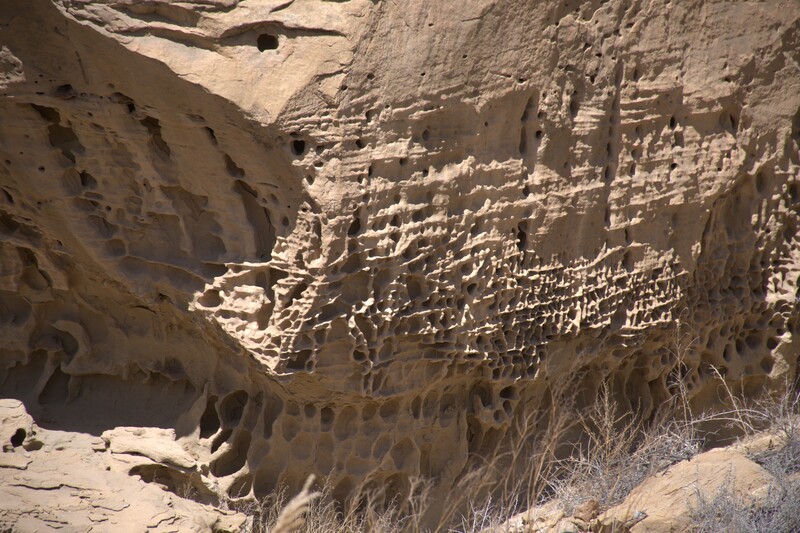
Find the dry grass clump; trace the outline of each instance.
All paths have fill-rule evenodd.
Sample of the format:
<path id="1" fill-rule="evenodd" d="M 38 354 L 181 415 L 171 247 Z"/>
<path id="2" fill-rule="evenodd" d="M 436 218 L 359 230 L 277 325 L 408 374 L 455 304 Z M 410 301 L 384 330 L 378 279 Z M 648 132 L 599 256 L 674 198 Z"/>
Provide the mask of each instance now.
<path id="1" fill-rule="evenodd" d="M 327 484 L 317 491 L 311 490 L 315 477 L 310 475 L 301 491 L 289 500 L 285 489 L 276 492 L 259 501 L 240 504 L 237 509 L 249 517 L 240 533 L 338 532 L 344 533 L 411 531 L 420 531 L 420 528 L 409 529 L 416 521 L 420 515 L 419 509 L 407 509 L 404 513 L 399 502 L 390 502 L 386 504 L 377 492 L 363 491 L 365 498 L 358 503 L 355 498 L 345 507 L 339 506 L 331 496 L 331 487 Z M 415 504 L 425 500 L 418 493 L 408 498 Z"/>
<path id="2" fill-rule="evenodd" d="M 306 533 L 407 532 L 457 533 L 462 532 L 495 531 L 513 515 L 544 499 L 547 492 L 552 492 L 550 480 L 555 471 L 555 452 L 563 433 L 569 426 L 567 411 L 554 407 L 550 411 L 520 418 L 510 432 L 509 445 L 464 474 L 444 499 L 433 497 L 434 487 L 430 480 L 412 480 L 410 492 L 401 498 L 388 498 L 380 487 L 366 486 L 356 489 L 347 502 L 335 502 L 330 485 L 324 485 L 317 493 L 310 493 L 309 483 L 294 499 L 287 501 L 286 490 L 279 490 L 258 502 L 240 503 L 235 507 L 249 517 L 242 533 L 284 533 L 294 531 Z M 290 522 L 295 529 L 283 530 L 281 518 L 290 508 L 292 517 L 301 512 L 304 519 Z M 547 417 L 550 422 L 543 425 L 546 429 L 535 434 L 536 421 Z M 563 399 L 553 398 L 550 405 L 564 406 Z M 303 502 L 302 506 L 294 501 L 298 499 Z"/>
<path id="3" fill-rule="evenodd" d="M 637 486 L 648 477 L 682 460 L 691 458 L 701 450 L 701 441 L 694 424 L 672 419 L 646 424 L 629 412 L 622 412 L 612 398 L 608 386 L 603 384 L 597 399 L 586 414 L 578 414 L 578 421 L 587 439 L 575 445 L 574 452 L 568 457 L 558 461 L 559 477 L 554 481 L 555 495 L 567 515 L 572 514 L 576 508 L 591 500 L 596 501 L 603 510 L 620 503 Z"/>
<path id="4" fill-rule="evenodd" d="M 742 495 L 734 490 L 732 481 L 725 484 L 713 497 L 707 497 L 701 492 L 697 491 L 697 501 L 691 512 L 692 531 L 706 533 L 717 533 L 723 531 L 731 533 L 769 532 L 774 533 L 795 533 L 800 530 L 800 481 L 794 480 L 787 483 L 779 482 L 770 486 L 765 497 L 756 499 Z"/>
<path id="5" fill-rule="evenodd" d="M 778 440 L 778 444 L 770 450 L 754 455 L 752 458 L 779 479 L 800 473 L 800 391 L 800 387 L 786 386 L 786 393 L 780 396 L 777 400 L 765 399 L 756 402 L 755 408 L 751 409 L 751 416 L 763 425 L 768 424 L 769 430 Z"/>
<path id="6" fill-rule="evenodd" d="M 662 408 L 662 414 L 646 421 L 619 407 L 607 385 L 602 385 L 593 406 L 577 411 L 567 397 L 551 397 L 549 412 L 521 417 L 507 439 L 509 445 L 466 473 L 443 501 L 434 497 L 434 488 L 429 481 L 416 480 L 405 497 L 390 499 L 378 488 L 361 488 L 348 503 L 336 503 L 327 485 L 312 493 L 310 479 L 298 495 L 289 500 L 285 491 L 279 491 L 261 501 L 249 504 L 243 511 L 249 516 L 245 533 L 329 532 L 430 532 L 435 533 L 510 532 L 508 519 L 515 515 L 555 499 L 567 517 L 588 502 L 595 501 L 601 512 L 619 503 L 645 479 L 682 460 L 688 459 L 703 450 L 704 438 L 699 428 L 713 424 L 732 427 L 745 436 L 768 427 L 775 437 L 775 447 L 751 456 L 777 479 L 766 496 L 753 501 L 734 492 L 732 483 L 725 484 L 718 493 L 709 498 L 698 491 L 691 517 L 694 531 L 800 531 L 800 452 L 800 396 L 792 386 L 784 396 L 746 403 L 725 386 L 732 409 L 694 417 L 689 410 L 684 388 L 678 382 L 676 398 Z M 581 435 L 578 441 L 570 445 L 566 435 Z M 572 453 L 564 456 L 565 443 Z M 534 434 L 534 427 L 547 428 Z"/>
<path id="7" fill-rule="evenodd" d="M 763 467 L 774 477 L 774 482 L 767 487 L 766 494 L 756 498 L 740 494 L 734 490 L 733 482 L 725 482 L 717 493 L 708 498 L 698 489 L 691 516 L 694 530 L 700 532 L 728 531 L 734 533 L 757 532 L 794 533 L 800 530 L 800 451 L 800 393 L 796 385 L 787 384 L 785 393 L 776 399 L 767 397 L 756 401 L 751 405 L 734 395 L 727 389 L 734 407 L 735 416 L 732 422 L 752 436 L 762 427 L 775 439 L 772 446 L 766 450 L 750 454 L 750 458 Z"/>

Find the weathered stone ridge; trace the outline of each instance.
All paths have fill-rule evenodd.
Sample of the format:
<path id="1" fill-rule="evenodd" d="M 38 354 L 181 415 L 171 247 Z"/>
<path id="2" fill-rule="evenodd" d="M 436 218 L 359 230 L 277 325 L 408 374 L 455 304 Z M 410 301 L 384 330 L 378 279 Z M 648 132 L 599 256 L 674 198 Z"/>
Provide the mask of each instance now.
<path id="1" fill-rule="evenodd" d="M 577 394 L 585 401 L 607 380 L 619 402 L 647 417 L 670 397 L 677 379 L 685 380 L 696 407 L 718 403 L 716 374 L 752 393 L 796 377 L 800 318 L 800 5 L 791 0 L 756 3 L 687 1 L 445 2 L 198 0 L 192 1 L 7 0 L 0 9 L 0 394 L 21 399 L 37 423 L 106 437 L 106 454 L 124 454 L 125 427 L 140 427 L 186 452 L 186 464 L 151 458 L 152 469 L 137 464 L 129 473 L 173 489 L 190 482 L 199 501 L 267 494 L 283 483 L 296 490 L 310 472 L 331 483 L 340 498 L 366 480 L 406 492 L 412 476 L 432 477 L 445 487 L 500 446 L 513 421 L 528 410 L 545 407 L 556 384 L 578 373 Z"/>

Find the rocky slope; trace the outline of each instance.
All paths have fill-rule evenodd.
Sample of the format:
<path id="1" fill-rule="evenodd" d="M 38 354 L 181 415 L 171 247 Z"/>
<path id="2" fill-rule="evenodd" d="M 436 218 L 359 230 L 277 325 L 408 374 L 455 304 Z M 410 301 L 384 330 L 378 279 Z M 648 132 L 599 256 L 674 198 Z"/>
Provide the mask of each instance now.
<path id="1" fill-rule="evenodd" d="M 73 432 L 113 450 L 152 437 L 182 458 L 178 463 L 154 452 L 128 472 L 177 493 L 191 485 L 196 501 L 214 503 L 225 497 L 264 496 L 282 484 L 296 490 L 310 472 L 329 482 L 341 499 L 366 480 L 403 495 L 413 476 L 433 477 L 445 488 L 502 444 L 516 416 L 547 407 L 555 390 L 574 374 L 576 402 L 590 402 L 602 381 L 610 382 L 617 401 L 646 418 L 685 382 L 695 408 L 719 402 L 717 374 L 750 395 L 796 376 L 800 324 L 800 5 L 793 0 L 760 2 L 635 0 L 426 2 L 281 0 L 3 0 L 0 17 L 0 396 L 19 399 L 43 430 Z M 14 467 L 0 469 L 0 479 L 16 479 Z M 35 462 L 47 447 L 28 452 Z"/>
<path id="2" fill-rule="evenodd" d="M 797 422 L 793 421 L 794 427 L 788 443 L 784 436 L 768 431 L 753 435 L 734 444 L 704 452 L 675 464 L 646 478 L 620 503 L 604 511 L 596 499 L 590 499 L 570 513 L 564 513 L 564 502 L 556 498 L 543 505 L 535 506 L 513 517 L 490 531 L 494 533 L 670 533 L 681 531 L 728 531 L 732 532 L 795 531 L 800 523 L 796 515 L 800 485 Z M 776 470 L 767 456 L 778 453 L 784 463 Z"/>

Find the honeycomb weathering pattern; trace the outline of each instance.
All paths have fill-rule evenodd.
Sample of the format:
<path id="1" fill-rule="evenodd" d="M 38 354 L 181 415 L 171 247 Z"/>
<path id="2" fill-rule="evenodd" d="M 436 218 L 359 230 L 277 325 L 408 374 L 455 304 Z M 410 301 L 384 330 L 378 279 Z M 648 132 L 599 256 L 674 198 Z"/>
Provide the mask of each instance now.
<path id="1" fill-rule="evenodd" d="M 5 0 L 0 8 L 0 333 L 2 396 L 21 398 L 33 415 L 74 431 L 98 433 L 120 426 L 170 428 L 193 461 L 201 497 L 264 495 L 284 483 L 296 490 L 309 472 L 329 481 L 341 498 L 363 481 L 374 481 L 402 494 L 414 475 L 435 478 L 445 487 L 501 444 L 516 416 L 547 403 L 548 392 L 577 370 L 583 377 L 575 391 L 587 399 L 608 379 L 618 400 L 646 416 L 667 399 L 676 374 L 686 379 L 696 407 L 718 402 L 716 372 L 751 394 L 796 377 L 798 356 L 800 241 L 800 4 L 792 0 L 755 3 L 660 0 L 457 2 L 167 0 Z M 173 476 L 188 474 L 164 463 Z"/>

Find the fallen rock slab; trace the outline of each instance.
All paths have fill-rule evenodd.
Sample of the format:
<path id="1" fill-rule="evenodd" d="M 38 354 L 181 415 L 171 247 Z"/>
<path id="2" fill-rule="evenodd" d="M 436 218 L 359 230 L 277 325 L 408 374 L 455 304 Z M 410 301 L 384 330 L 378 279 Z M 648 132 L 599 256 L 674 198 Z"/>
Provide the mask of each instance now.
<path id="1" fill-rule="evenodd" d="M 740 452 L 727 449 L 720 449 L 703 453 L 691 459 L 672 466 L 662 473 L 650 477 L 632 491 L 623 502 L 602 514 L 595 523 L 595 530 L 612 532 L 620 530 L 638 532 L 668 533 L 685 530 L 690 523 L 690 513 L 698 506 L 700 496 L 710 500 L 723 489 L 728 489 L 736 494 L 757 500 L 759 493 L 775 482 L 774 477 L 762 467 Z"/>

